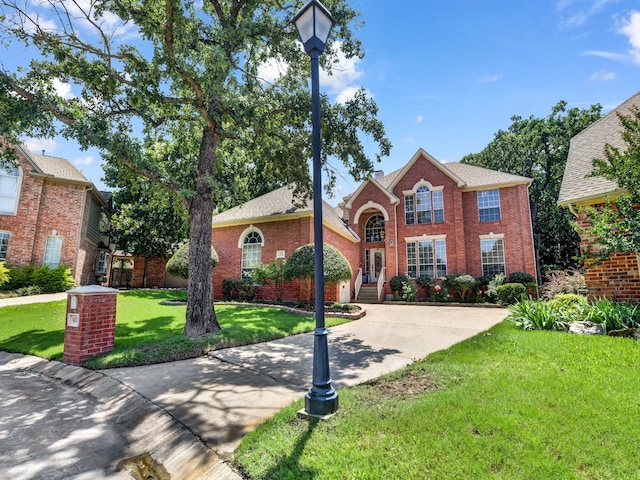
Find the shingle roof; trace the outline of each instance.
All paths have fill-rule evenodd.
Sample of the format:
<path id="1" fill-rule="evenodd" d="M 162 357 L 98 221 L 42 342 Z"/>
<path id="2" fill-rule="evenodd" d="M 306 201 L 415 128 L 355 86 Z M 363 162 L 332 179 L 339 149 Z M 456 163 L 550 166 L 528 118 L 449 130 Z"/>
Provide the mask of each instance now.
<path id="1" fill-rule="evenodd" d="M 76 168 L 67 160 L 63 158 L 34 154 L 29 152 L 30 157 L 40 171 L 39 173 L 52 176 L 56 178 L 89 184 L 89 180 Z"/>
<path id="2" fill-rule="evenodd" d="M 481 167 L 455 162 L 443 163 L 442 166 L 463 180 L 465 184 L 463 188 L 469 189 L 502 185 L 509 184 L 518 184 L 531 183 L 532 179 L 525 177 L 497 171 Z"/>
<path id="3" fill-rule="evenodd" d="M 311 199 L 303 200 L 302 206 L 296 206 L 296 200 L 293 194 L 293 187 L 285 186 L 280 188 L 235 207 L 215 215 L 212 220 L 213 227 L 244 222 L 255 222 L 259 220 L 263 221 L 271 219 L 277 220 L 281 217 L 290 215 L 311 216 L 313 212 L 313 203 Z M 323 200 L 323 222 L 331 225 L 345 235 L 357 238 L 353 231 L 346 226 L 334 208 Z"/>
<path id="4" fill-rule="evenodd" d="M 628 114 L 632 105 L 640 105 L 640 91 L 616 108 L 571 139 L 567 161 L 558 200 L 558 204 L 565 205 L 595 199 L 619 189 L 618 185 L 614 182 L 601 177 L 587 177 L 593 169 L 593 158 L 604 158 L 604 148 L 607 143 L 615 147 L 624 149 L 625 145 L 621 137 L 622 127 L 616 113 Z"/>

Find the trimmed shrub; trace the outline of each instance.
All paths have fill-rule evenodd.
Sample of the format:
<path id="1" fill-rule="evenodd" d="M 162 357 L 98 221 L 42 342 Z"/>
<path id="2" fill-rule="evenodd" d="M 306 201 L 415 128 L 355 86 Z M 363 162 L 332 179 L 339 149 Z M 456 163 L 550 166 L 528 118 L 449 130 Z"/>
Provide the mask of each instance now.
<path id="1" fill-rule="evenodd" d="M 398 275 L 393 277 L 389 281 L 389 285 L 392 291 L 393 292 L 401 296 L 403 285 L 407 282 L 412 280 L 406 275 Z"/>
<path id="2" fill-rule="evenodd" d="M 501 304 L 506 305 L 511 305 L 516 303 L 520 301 L 526 293 L 526 287 L 519 283 L 505 283 L 507 284 L 500 285 L 496 287 L 498 298 Z"/>
<path id="3" fill-rule="evenodd" d="M 588 306 L 588 301 L 584 296 L 576 294 L 561 294 L 556 296 L 551 300 L 547 303 L 552 307 L 558 309 L 564 308 L 573 309 L 579 308 L 584 306 Z"/>
<path id="4" fill-rule="evenodd" d="M 176 251 L 167 262 L 165 269 L 169 274 L 179 278 L 188 279 L 189 255 L 189 243 L 187 242 Z M 212 267 L 215 267 L 219 260 L 219 258 L 213 246 L 211 248 L 211 257 Z"/>
<path id="5" fill-rule="evenodd" d="M 244 302 L 250 302 L 254 300 L 257 295 L 258 290 L 258 286 L 254 284 L 252 280 L 248 279 L 234 279 L 229 278 L 223 279 L 222 283 L 223 299 L 226 301 L 231 301 L 236 300 Z"/>
<path id="6" fill-rule="evenodd" d="M 17 290 L 24 287 L 28 287 L 34 284 L 33 275 L 36 267 L 30 264 L 17 267 L 9 265 L 5 265 L 9 271 L 9 281 L 0 286 L 0 290 Z"/>
<path id="7" fill-rule="evenodd" d="M 466 274 L 457 277 L 454 281 L 459 292 L 461 300 L 466 301 L 474 294 L 478 284 L 477 280 L 473 276 Z"/>
<path id="8" fill-rule="evenodd" d="M 33 285 L 39 287 L 42 292 L 47 293 L 63 292 L 73 287 L 74 285 L 74 281 L 72 277 L 70 268 L 64 265 L 57 266 L 59 267 L 51 268 L 45 265 L 35 270 L 33 274 Z"/>
<path id="9" fill-rule="evenodd" d="M 432 288 L 434 284 L 435 286 L 435 279 L 425 276 L 420 276 L 420 277 L 416 279 L 416 284 L 425 290 L 425 298 L 429 298 L 432 294 Z"/>
<path id="10" fill-rule="evenodd" d="M 508 278 L 508 283 L 520 283 L 524 285 L 537 282 L 534 276 L 528 273 L 524 272 L 512 272 Z"/>
<path id="11" fill-rule="evenodd" d="M 504 284 L 505 280 L 505 276 L 502 274 L 497 274 L 491 278 L 488 283 L 486 294 L 489 299 L 493 302 L 499 302 L 499 297 L 497 289 L 500 286 Z"/>

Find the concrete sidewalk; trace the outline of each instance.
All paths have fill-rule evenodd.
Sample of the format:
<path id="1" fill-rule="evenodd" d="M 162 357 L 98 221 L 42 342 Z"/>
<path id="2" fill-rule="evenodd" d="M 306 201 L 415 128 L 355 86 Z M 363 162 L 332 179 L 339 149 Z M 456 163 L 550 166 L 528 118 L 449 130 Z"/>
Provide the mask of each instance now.
<path id="1" fill-rule="evenodd" d="M 289 403 L 302 397 L 311 385 L 313 334 L 305 334 L 266 343 L 222 350 L 195 359 L 142 367 L 115 369 L 95 372 L 57 362 L 49 362 L 31 357 L 0 352 L 0 478 L 27 479 L 93 478 L 131 478 L 114 468 L 120 460 L 148 454 L 175 479 L 240 479 L 221 459 L 234 450 L 244 434 Z M 330 329 L 329 342 L 331 372 L 335 387 L 354 385 L 401 367 L 434 351 L 443 349 L 483 331 L 504 319 L 509 311 L 495 308 L 381 304 L 368 306 L 365 318 Z"/>
<path id="2" fill-rule="evenodd" d="M 54 301 L 65 300 L 67 299 L 67 292 L 62 292 L 58 293 L 44 294 L 34 295 L 3 298 L 0 299 L 0 307 L 19 305 L 31 304 L 36 303 L 42 303 Z"/>

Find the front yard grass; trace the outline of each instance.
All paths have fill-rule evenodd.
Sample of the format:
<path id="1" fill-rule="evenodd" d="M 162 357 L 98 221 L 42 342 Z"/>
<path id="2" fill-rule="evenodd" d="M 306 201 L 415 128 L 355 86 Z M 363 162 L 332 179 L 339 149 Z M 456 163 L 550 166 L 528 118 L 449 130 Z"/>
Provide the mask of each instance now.
<path id="1" fill-rule="evenodd" d="M 340 390 L 340 409 L 331 419 L 319 422 L 298 419 L 295 412 L 303 407 L 302 401 L 293 404 L 246 436 L 235 454 L 235 462 L 254 479 L 449 479 L 468 478 L 517 479 L 639 479 L 638 454 L 640 447 L 640 411 L 639 392 L 640 344 L 635 340 L 544 331 L 522 332 L 506 320 L 483 334 L 431 355 L 407 368 L 365 385 Z"/>
<path id="2" fill-rule="evenodd" d="M 118 293 L 115 343 L 115 350 L 84 363 L 91 368 L 105 368 L 151 364 L 199 356 L 211 350 L 266 341 L 313 330 L 315 323 L 314 317 L 285 312 L 274 308 L 220 304 L 215 307 L 223 331 L 196 339 L 191 339 L 182 335 L 185 322 L 186 305 L 163 305 L 161 301 L 185 299 L 185 293 L 181 291 L 151 290 L 136 290 Z M 0 309 L 0 350 L 24 353 L 50 359 L 61 359 L 63 352 L 66 301 L 4 307 Z M 337 318 L 326 318 L 327 326 L 339 324 L 349 320 Z"/>

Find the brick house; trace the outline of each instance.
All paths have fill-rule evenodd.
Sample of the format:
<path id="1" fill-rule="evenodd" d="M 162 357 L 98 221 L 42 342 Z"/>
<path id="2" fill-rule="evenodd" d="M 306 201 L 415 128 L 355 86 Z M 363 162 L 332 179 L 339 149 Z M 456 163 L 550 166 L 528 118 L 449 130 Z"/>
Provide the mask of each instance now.
<path id="1" fill-rule="evenodd" d="M 559 205 L 569 208 L 577 217 L 576 223 L 583 228 L 588 226 L 587 217 L 581 207 L 596 206 L 604 203 L 607 198 L 613 198 L 623 192 L 616 183 L 601 177 L 588 177 L 593 168 L 593 158 L 604 158 L 604 148 L 607 143 L 623 151 L 626 146 L 621 136 L 622 130 L 617 114 L 627 115 L 633 105 L 640 105 L 640 91 L 571 139 L 569 152 L 558 201 Z M 640 301 L 640 290 L 639 259 L 637 254 L 612 254 L 609 259 L 598 263 L 586 269 L 584 275 L 590 297 L 607 297 L 623 301 Z M 581 250 L 585 252 L 597 250 L 597 245 L 593 238 L 581 234 Z"/>
<path id="2" fill-rule="evenodd" d="M 440 277 L 451 273 L 466 273 L 476 276 L 518 272 L 536 273 L 528 190 L 531 179 L 459 163 L 441 163 L 420 148 L 405 166 L 385 176 L 380 172 L 366 180 L 336 208 L 323 204 L 324 241 L 337 247 L 350 262 L 354 275 L 350 283 L 325 293 L 327 300 L 338 299 L 345 301 L 373 294 L 375 300 L 383 300 L 392 294 L 387 281 L 396 275 Z M 290 188 L 284 187 L 213 217 L 213 243 L 221 259 L 214 271 L 214 297 L 221 298 L 221 283 L 224 278 L 238 278 L 257 264 L 286 258 L 296 247 L 313 242 L 313 214 L 311 202 L 295 208 Z M 295 297 L 295 288 L 288 293 Z"/>
<path id="3" fill-rule="evenodd" d="M 97 283 L 99 278 L 107 274 L 109 262 L 108 239 L 105 234 L 107 226 L 106 200 L 85 176 L 65 159 L 31 153 L 24 146 L 17 146 L 18 167 L 9 169 L 0 169 L 0 260 L 16 266 L 28 264 L 56 266 L 65 265 L 70 266 L 75 283 L 83 285 Z"/>

